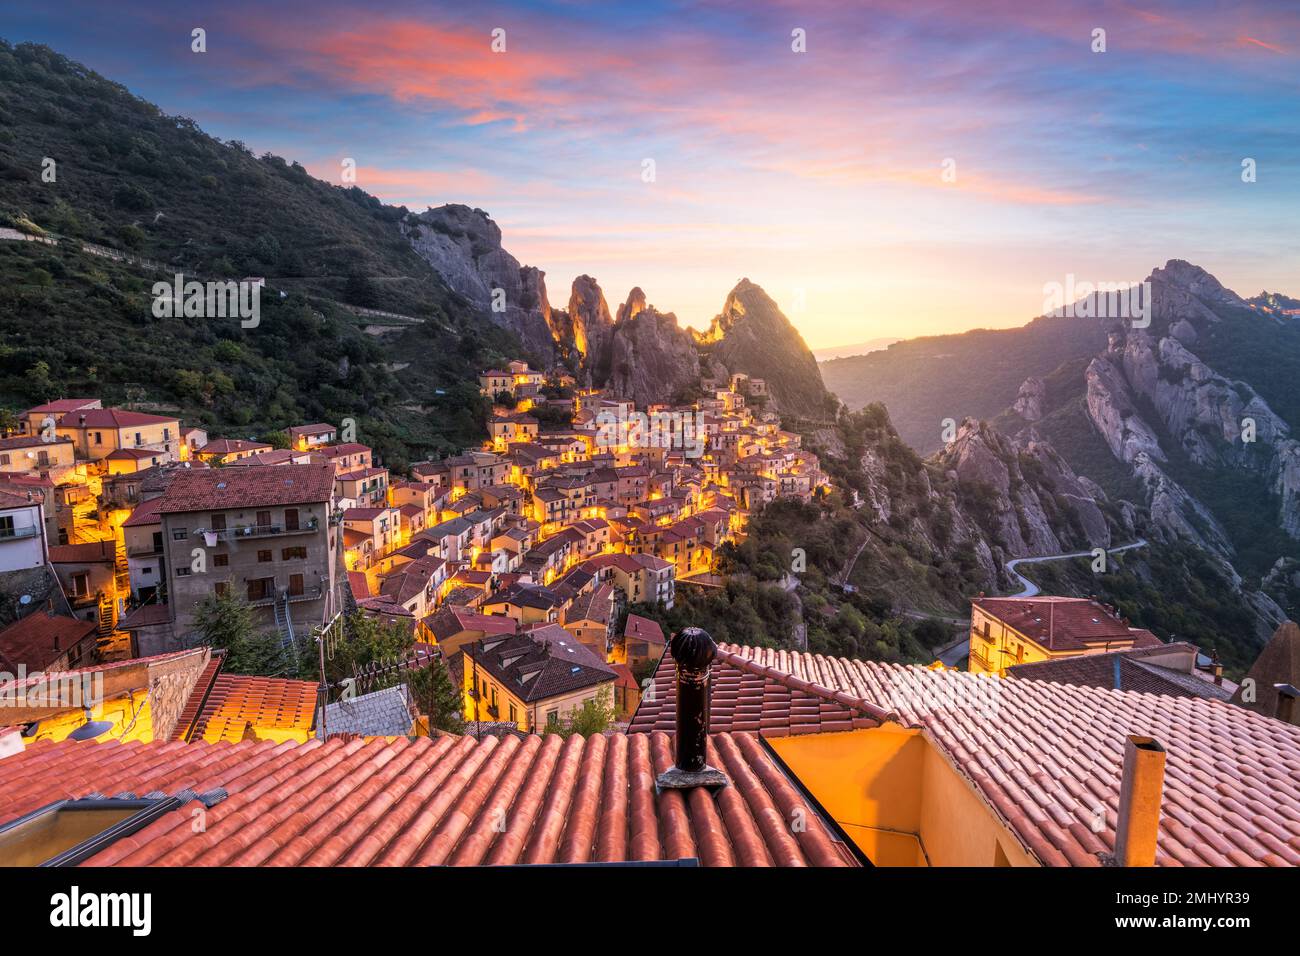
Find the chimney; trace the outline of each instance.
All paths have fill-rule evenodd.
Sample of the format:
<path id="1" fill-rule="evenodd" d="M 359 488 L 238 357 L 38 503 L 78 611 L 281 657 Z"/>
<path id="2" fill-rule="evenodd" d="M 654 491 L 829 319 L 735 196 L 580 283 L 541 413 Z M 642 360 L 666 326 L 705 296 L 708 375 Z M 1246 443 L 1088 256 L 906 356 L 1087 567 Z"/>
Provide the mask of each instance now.
<path id="1" fill-rule="evenodd" d="M 1281 683 L 1273 685 L 1278 694 L 1278 698 L 1275 715 L 1277 719 L 1287 723 L 1295 723 L 1295 710 L 1296 698 L 1300 696 L 1300 690 L 1290 684 Z"/>
<path id="2" fill-rule="evenodd" d="M 689 627 L 681 630 L 671 639 L 670 648 L 676 671 L 676 721 L 674 737 L 675 766 L 657 776 L 656 789 L 659 793 L 666 789 L 720 788 L 729 785 L 728 777 L 721 771 L 706 764 L 706 749 L 710 718 L 710 666 L 716 654 L 716 646 L 710 635 L 701 628 Z"/>
<path id="3" fill-rule="evenodd" d="M 1166 753 L 1161 744 L 1152 737 L 1129 735 L 1126 741 L 1118 813 L 1114 859 L 1115 865 L 1130 867 L 1149 867 L 1155 864 L 1156 848 Z"/>

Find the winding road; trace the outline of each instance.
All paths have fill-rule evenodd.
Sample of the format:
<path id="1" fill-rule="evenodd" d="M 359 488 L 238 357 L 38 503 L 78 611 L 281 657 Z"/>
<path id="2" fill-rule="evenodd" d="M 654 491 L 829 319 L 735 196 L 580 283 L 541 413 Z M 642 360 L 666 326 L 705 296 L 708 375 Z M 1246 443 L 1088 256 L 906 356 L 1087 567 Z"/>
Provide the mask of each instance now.
<path id="1" fill-rule="evenodd" d="M 1040 594 L 1040 588 L 1015 569 L 1023 564 L 1031 564 L 1085 557 L 1092 557 L 1093 550 L 1079 552 L 1014 559 L 1005 563 L 1005 569 L 1024 585 L 1021 591 L 1008 597 L 1032 597 Z M 969 656 L 969 633 L 965 638 L 940 650 L 937 656 L 946 666 L 955 666 Z M 1146 546 L 1147 540 L 1142 538 L 1128 544 L 1109 549 L 1106 554 L 1114 554 Z"/>

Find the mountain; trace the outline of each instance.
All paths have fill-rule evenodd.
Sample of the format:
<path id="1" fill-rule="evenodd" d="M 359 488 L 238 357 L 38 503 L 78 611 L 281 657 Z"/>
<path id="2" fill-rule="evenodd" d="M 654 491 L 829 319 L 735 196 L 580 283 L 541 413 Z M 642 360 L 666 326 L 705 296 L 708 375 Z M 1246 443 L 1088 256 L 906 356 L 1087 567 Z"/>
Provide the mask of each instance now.
<path id="1" fill-rule="evenodd" d="M 880 337 L 864 342 L 812 350 L 814 355 L 819 362 L 823 362 L 838 358 L 844 358 L 867 354 L 871 352 L 886 348 L 900 340 L 894 337 Z"/>
<path id="2" fill-rule="evenodd" d="M 943 446 L 945 419 L 959 422 L 965 417 L 992 418 L 1014 402 L 1019 386 L 1028 376 L 1046 376 L 1068 359 L 1092 356 L 1106 346 L 1106 332 L 1095 322 L 1065 317 L 1041 317 L 1020 328 L 997 330 L 978 329 L 964 333 L 905 340 L 868 354 L 825 361 L 819 365 L 827 388 L 854 409 L 876 401 L 885 404 L 902 438 L 925 455 Z"/>
<path id="3" fill-rule="evenodd" d="M 745 277 L 728 295 L 721 313 L 713 319 L 708 331 L 696 336 L 704 354 L 716 364 L 731 373 L 741 372 L 765 381 L 769 395 L 782 413 L 810 419 L 833 417 L 836 404 L 826 392 L 817 362 L 799 334 L 772 299 L 758 286 Z"/>
<path id="4" fill-rule="evenodd" d="M 450 204 L 428 210 L 403 222 L 403 229 L 414 251 L 433 267 L 452 290 L 464 296 L 493 322 L 515 333 L 543 367 L 549 367 L 555 359 L 557 339 L 543 273 L 536 268 L 523 266 L 501 246 L 501 229 L 481 210 L 458 204 Z"/>
<path id="5" fill-rule="evenodd" d="M 482 434 L 482 412 L 474 378 L 477 370 L 520 353 L 516 336 L 481 321 L 465 296 L 453 291 L 401 232 L 408 210 L 387 206 L 358 189 L 329 185 L 276 155 L 253 156 L 242 144 L 208 137 L 188 118 L 168 115 L 83 66 L 40 46 L 0 44 L 0 225 L 51 241 L 0 241 L 0 404 L 22 407 L 62 395 L 95 394 L 109 402 L 174 412 L 225 435 L 255 435 L 305 421 L 357 421 L 358 435 L 390 465 L 478 442 Z M 157 319 L 152 315 L 152 285 L 178 274 L 201 281 L 264 277 L 260 324 L 246 329 L 236 320 Z M 44 157 L 54 158 L 53 182 L 43 180 Z M 366 308 L 396 315 L 361 314 Z"/>
<path id="6" fill-rule="evenodd" d="M 1150 274 L 1150 325 L 1119 319 L 1041 318 L 1020 329 L 966 334 L 900 344 L 867 360 L 898 357 L 900 367 L 871 379 L 893 391 L 892 412 L 918 429 L 921 447 L 934 447 L 940 415 L 983 417 L 1020 448 L 1047 442 L 1098 498 L 1102 494 L 1133 531 L 1153 541 L 1150 549 L 1124 556 L 1125 576 L 1109 580 L 1106 574 L 1074 578 L 1074 584 L 1105 594 L 1112 587 L 1155 584 L 1158 593 L 1198 593 L 1216 606 L 1204 608 L 1205 621 L 1218 620 L 1226 653 L 1241 661 L 1288 615 L 1300 613 L 1300 443 L 1293 436 L 1300 427 L 1300 330 L 1288 296 L 1273 292 L 1243 300 L 1202 268 L 1178 259 Z M 984 368 L 993 342 L 999 343 L 1004 361 Z M 839 381 L 833 362 L 822 365 L 829 383 Z M 1020 356 L 1020 368 L 1007 368 L 1006 355 Z M 956 375 L 957 365 L 970 369 L 963 382 Z"/>
<path id="7" fill-rule="evenodd" d="M 759 286 L 743 278 L 731 292 L 707 332 L 700 334 L 680 325 L 674 314 L 650 306 L 642 289 L 634 288 L 613 318 L 597 279 L 584 274 L 574 279 L 567 310 L 550 307 L 542 271 L 521 264 L 502 247 L 502 231 L 483 210 L 448 204 L 403 221 L 403 228 L 415 251 L 456 291 L 465 296 L 486 319 L 516 334 L 543 368 L 561 361 L 595 387 L 606 387 L 641 404 L 674 402 L 695 397 L 703 378 L 726 380 L 734 372 L 765 380 L 772 407 L 785 415 L 815 419 L 833 418 L 835 404 L 826 391 L 815 359 L 789 320 Z"/>

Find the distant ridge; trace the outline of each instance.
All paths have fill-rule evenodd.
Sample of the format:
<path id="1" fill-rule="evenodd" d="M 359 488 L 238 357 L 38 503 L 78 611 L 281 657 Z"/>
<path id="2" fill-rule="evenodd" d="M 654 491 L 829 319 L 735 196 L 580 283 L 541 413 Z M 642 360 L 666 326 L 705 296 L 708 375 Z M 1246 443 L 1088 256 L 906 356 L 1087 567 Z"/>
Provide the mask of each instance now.
<path id="1" fill-rule="evenodd" d="M 861 342 L 847 345 L 835 346 L 812 350 L 815 359 L 819 362 L 862 355 L 881 350 L 901 340 L 895 337 L 880 337 Z"/>

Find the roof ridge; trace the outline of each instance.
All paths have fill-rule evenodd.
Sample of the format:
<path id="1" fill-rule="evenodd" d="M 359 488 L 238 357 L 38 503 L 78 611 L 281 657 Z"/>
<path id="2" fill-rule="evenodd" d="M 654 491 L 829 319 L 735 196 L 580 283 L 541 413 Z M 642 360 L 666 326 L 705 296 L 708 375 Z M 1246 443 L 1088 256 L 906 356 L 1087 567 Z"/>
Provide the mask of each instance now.
<path id="1" fill-rule="evenodd" d="M 719 646 L 717 650 L 717 659 L 721 662 L 757 675 L 770 678 L 793 690 L 806 692 L 832 703 L 856 709 L 882 722 L 905 723 L 896 711 L 888 711 L 864 699 L 843 691 L 837 691 L 799 677 L 772 665 L 765 665 Z M 804 652 L 786 651 L 791 654 Z"/>

